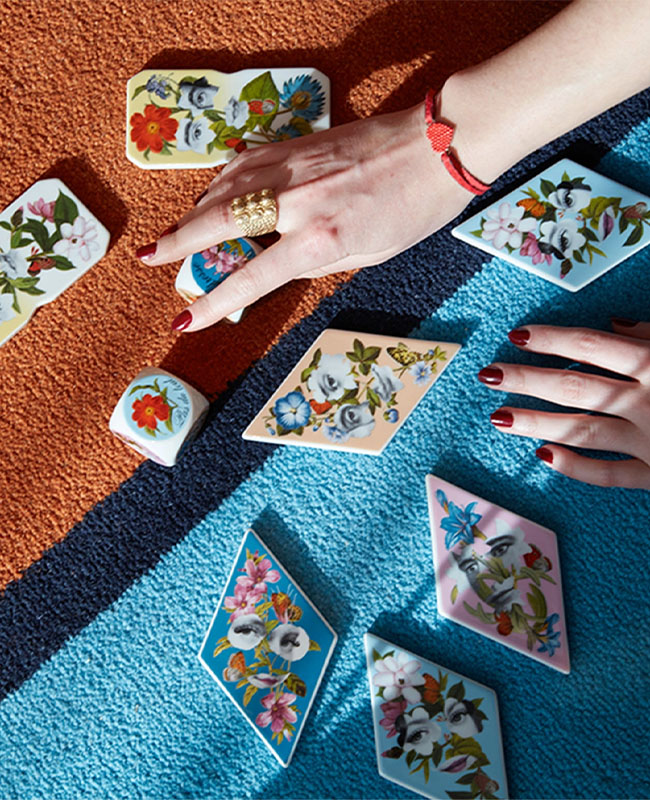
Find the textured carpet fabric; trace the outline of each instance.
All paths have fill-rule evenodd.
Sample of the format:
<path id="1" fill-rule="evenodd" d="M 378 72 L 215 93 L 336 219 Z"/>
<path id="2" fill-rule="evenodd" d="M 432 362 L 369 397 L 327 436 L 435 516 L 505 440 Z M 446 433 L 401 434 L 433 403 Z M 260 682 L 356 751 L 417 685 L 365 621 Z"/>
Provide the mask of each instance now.
<path id="1" fill-rule="evenodd" d="M 559 10 L 558 3 L 339 2 L 196 2 L 181 8 L 149 2 L 0 2 L 0 38 L 3 144 L 1 200 L 4 205 L 44 174 L 60 176 L 111 230 L 114 244 L 105 259 L 0 350 L 0 444 L 3 466 L 0 476 L 0 633 L 0 794 L 2 800 L 93 798 L 365 798 L 414 796 L 377 775 L 362 637 L 367 629 L 492 687 L 498 694 L 511 797 L 640 797 L 648 795 L 647 592 L 638 533 L 648 529 L 649 493 L 583 486 L 548 470 L 534 455 L 535 441 L 503 436 L 487 419 L 502 400 L 475 380 L 477 370 L 494 360 L 559 363 L 519 352 L 506 341 L 507 330 L 533 321 L 607 328 L 609 316 L 648 317 L 650 249 L 642 251 L 575 295 L 453 240 L 447 228 L 374 271 L 285 287 L 257 305 L 239 326 L 221 326 L 191 337 L 173 337 L 167 326 L 182 304 L 172 291 L 177 265 L 152 270 L 135 261 L 131 253 L 174 220 L 203 188 L 209 175 L 198 171 L 143 173 L 124 159 L 123 83 L 142 67 L 184 66 L 233 70 L 250 66 L 314 64 L 332 78 L 334 123 L 412 103 L 450 71 L 497 51 Z M 573 671 L 566 677 L 437 615 L 424 477 L 431 471 L 557 531 Z M 244 530 L 251 524 L 339 634 L 339 642 L 289 768 L 283 771 L 196 658 Z M 300 355 L 326 326 L 458 341 L 464 348 L 380 458 L 242 442 L 241 432 Z M 107 421 L 117 397 L 138 369 L 157 363 L 198 385 L 213 401 L 206 429 L 173 471 L 140 460 L 108 434 Z M 493 197 L 567 150 L 574 158 L 648 194 L 650 190 L 650 95 L 646 91 L 533 155 L 497 182 Z M 538 405 L 515 397 L 512 404 Z"/>

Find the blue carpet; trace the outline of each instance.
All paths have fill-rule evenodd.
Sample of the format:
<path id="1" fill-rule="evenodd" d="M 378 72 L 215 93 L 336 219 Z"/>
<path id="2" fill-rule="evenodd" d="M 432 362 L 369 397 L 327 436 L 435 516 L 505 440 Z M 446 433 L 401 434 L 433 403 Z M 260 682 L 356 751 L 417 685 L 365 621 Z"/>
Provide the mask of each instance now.
<path id="1" fill-rule="evenodd" d="M 367 629 L 495 688 L 499 696 L 510 791 L 515 797 L 641 797 L 650 794 L 648 738 L 646 591 L 638 532 L 646 532 L 650 502 L 647 493 L 586 487 L 552 472 L 534 457 L 536 442 L 503 436 L 488 423 L 488 415 L 503 400 L 475 380 L 477 370 L 496 359 L 536 361 L 507 344 L 507 330 L 534 321 L 607 327 L 609 314 L 640 318 L 648 315 L 650 248 L 643 251 L 575 295 L 459 244 L 443 231 L 384 267 L 400 279 L 374 281 L 370 270 L 360 274 L 290 334 L 216 405 L 209 427 L 192 449 L 192 461 L 168 472 L 148 463 L 9 590 L 3 613 L 12 632 L 11 659 L 3 661 L 5 698 L 0 706 L 0 798 L 61 798 L 404 797 L 413 796 L 377 776 L 362 638 Z M 437 616 L 423 476 L 432 471 L 556 530 L 559 539 L 573 671 L 566 677 Z M 244 530 L 251 523 L 339 634 L 338 645 L 289 769 L 283 771 L 195 658 Z M 380 458 L 241 443 L 239 433 L 294 358 L 330 321 L 404 333 L 433 311 L 411 335 L 460 341 L 465 347 Z M 602 172 L 650 193 L 650 123 L 638 124 L 600 163 Z M 32 602 L 44 605 L 42 617 L 19 612 Z M 410 282 L 407 272 L 430 276 L 427 285 Z M 66 558 L 71 568 L 67 584 L 60 582 Z M 21 671 L 20 652 L 30 661 Z M 138 550 L 138 533 L 148 536 Z"/>

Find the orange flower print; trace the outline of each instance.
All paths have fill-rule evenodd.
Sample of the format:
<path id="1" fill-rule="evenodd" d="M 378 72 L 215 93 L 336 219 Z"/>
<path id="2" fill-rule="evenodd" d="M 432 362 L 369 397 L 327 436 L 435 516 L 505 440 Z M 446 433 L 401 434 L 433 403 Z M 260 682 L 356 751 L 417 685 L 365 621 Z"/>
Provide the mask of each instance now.
<path id="1" fill-rule="evenodd" d="M 497 630 L 500 635 L 507 636 L 512 632 L 513 628 L 512 621 L 508 615 L 505 611 L 497 615 L 495 613 L 495 617 L 498 622 Z"/>
<path id="2" fill-rule="evenodd" d="M 156 429 L 158 420 L 162 421 L 166 421 L 169 417 L 170 410 L 168 406 L 160 395 L 153 396 L 150 394 L 146 394 L 140 399 L 134 401 L 132 418 L 137 424 L 139 428 L 147 427 L 152 430 Z"/>
<path id="3" fill-rule="evenodd" d="M 162 150 L 164 141 L 171 141 L 175 139 L 178 126 L 178 121 L 170 117 L 170 109 L 160 107 L 150 104 L 145 107 L 144 114 L 136 113 L 131 116 L 130 123 L 132 127 L 131 138 L 140 152 L 148 148 L 154 153 L 158 153 Z"/>
<path id="4" fill-rule="evenodd" d="M 440 684 L 430 675 L 425 673 L 424 676 L 425 686 L 423 694 L 423 698 L 426 703 L 435 704 L 440 698 Z"/>

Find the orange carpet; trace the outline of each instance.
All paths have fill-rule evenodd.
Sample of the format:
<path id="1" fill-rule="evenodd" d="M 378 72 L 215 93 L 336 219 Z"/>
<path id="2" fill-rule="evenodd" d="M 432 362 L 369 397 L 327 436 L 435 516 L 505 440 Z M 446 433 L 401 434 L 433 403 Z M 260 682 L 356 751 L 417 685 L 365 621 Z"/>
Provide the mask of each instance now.
<path id="1" fill-rule="evenodd" d="M 2 181 L 0 203 L 3 208 L 36 180 L 59 176 L 112 233 L 111 247 L 106 257 L 59 299 L 39 311 L 26 328 L 0 349 L 0 443 L 3 468 L 0 477 L 0 588 L 17 577 L 103 498 L 130 476 L 141 459 L 110 436 L 107 423 L 117 399 L 134 374 L 147 364 L 159 364 L 187 379 L 213 399 L 340 283 L 340 278 L 295 282 L 259 303 L 239 326 L 221 325 L 190 337 L 170 333 L 169 321 L 185 305 L 172 288 L 178 264 L 160 268 L 145 267 L 132 256 L 136 247 L 149 241 L 181 215 L 204 188 L 211 174 L 199 170 L 146 172 L 129 163 L 124 154 L 125 128 L 124 89 L 127 79 L 143 68 L 214 68 L 224 71 L 271 66 L 316 66 L 332 79 L 332 124 L 410 105 L 423 96 L 426 85 L 439 85 L 449 73 L 503 49 L 562 8 L 559 2 L 377 2 L 373 0 L 278 0 L 165 4 L 143 0 L 82 0 L 26 2 L 0 1 L 0 109 Z"/>

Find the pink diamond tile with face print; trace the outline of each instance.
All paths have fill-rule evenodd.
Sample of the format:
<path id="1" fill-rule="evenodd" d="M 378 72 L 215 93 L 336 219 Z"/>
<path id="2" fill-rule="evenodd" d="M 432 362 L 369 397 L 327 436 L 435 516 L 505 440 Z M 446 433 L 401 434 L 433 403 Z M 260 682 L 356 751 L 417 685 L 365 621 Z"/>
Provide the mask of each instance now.
<path id="1" fill-rule="evenodd" d="M 426 478 L 433 546 L 438 610 L 444 616 L 566 674 L 570 672 L 570 664 L 557 541 L 554 532 L 432 475 Z"/>
<path id="2" fill-rule="evenodd" d="M 372 634 L 365 634 L 365 646 L 379 775 L 395 783 L 429 798 L 508 798 L 508 791 L 496 693 L 492 689 L 414 654 Z"/>

